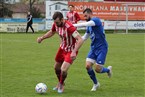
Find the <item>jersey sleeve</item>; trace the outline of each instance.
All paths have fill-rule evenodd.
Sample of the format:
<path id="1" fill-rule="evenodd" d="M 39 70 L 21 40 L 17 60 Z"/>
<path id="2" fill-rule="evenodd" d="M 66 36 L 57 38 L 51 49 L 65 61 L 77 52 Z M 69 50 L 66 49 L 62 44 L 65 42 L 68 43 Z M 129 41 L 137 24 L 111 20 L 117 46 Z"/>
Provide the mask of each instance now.
<path id="1" fill-rule="evenodd" d="M 98 26 L 102 25 L 102 23 L 100 19 L 99 18 L 95 18 L 95 17 L 90 20 L 94 21 L 96 26 Z"/>
<path id="2" fill-rule="evenodd" d="M 54 33 L 56 30 L 56 28 L 54 22 L 51 29 Z"/>
<path id="3" fill-rule="evenodd" d="M 89 27 L 86 28 L 86 33 L 91 33 L 89 31 Z"/>

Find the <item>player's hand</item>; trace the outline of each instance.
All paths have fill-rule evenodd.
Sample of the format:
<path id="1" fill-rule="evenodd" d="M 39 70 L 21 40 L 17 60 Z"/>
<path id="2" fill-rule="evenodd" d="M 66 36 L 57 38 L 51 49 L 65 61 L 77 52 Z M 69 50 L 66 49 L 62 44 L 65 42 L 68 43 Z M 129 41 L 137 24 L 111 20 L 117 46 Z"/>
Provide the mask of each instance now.
<path id="1" fill-rule="evenodd" d="M 43 37 L 38 37 L 37 40 L 38 43 L 41 43 L 43 39 L 41 38 Z"/>
<path id="2" fill-rule="evenodd" d="M 72 60 L 75 60 L 76 58 L 76 52 L 72 52 L 70 57 L 71 57 Z"/>

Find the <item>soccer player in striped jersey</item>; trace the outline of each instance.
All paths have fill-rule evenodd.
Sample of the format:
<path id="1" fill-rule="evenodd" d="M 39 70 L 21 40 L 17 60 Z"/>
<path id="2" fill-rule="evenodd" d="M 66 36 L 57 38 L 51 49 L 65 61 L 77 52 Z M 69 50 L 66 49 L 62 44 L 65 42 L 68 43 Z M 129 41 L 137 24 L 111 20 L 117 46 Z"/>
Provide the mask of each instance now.
<path id="1" fill-rule="evenodd" d="M 86 33 L 82 37 L 84 41 L 87 40 L 90 36 L 91 41 L 90 50 L 86 59 L 86 67 L 88 74 L 93 82 L 94 83 L 92 88 L 91 91 L 96 91 L 97 87 L 98 89 L 100 85 L 98 81 L 94 72 L 93 68 L 92 67 L 94 63 L 95 65 L 95 71 L 98 73 L 107 73 L 109 78 L 111 77 L 112 73 L 112 66 L 108 66 L 108 68 L 106 68 L 103 66 L 105 63 L 105 61 L 108 49 L 108 44 L 106 40 L 104 31 L 104 27 L 103 27 L 100 19 L 96 17 L 93 17 L 92 10 L 88 8 L 86 9 L 85 9 L 83 13 L 84 14 L 84 18 L 88 21 L 84 23 L 74 24 L 75 27 L 86 26 L 87 28 L 87 29 Z"/>
<path id="2" fill-rule="evenodd" d="M 62 93 L 64 90 L 64 82 L 67 76 L 68 70 L 71 65 L 75 59 L 77 55 L 78 51 L 79 47 L 80 48 L 83 41 L 80 34 L 76 31 L 76 28 L 68 21 L 66 19 L 65 21 L 61 12 L 55 12 L 53 16 L 54 22 L 52 28 L 52 29 L 42 36 L 37 38 L 37 42 L 40 43 L 45 39 L 52 37 L 54 34 L 58 34 L 59 35 L 61 39 L 61 43 L 55 58 L 55 62 L 56 60 L 54 67 L 56 75 L 58 79 L 58 81 L 59 81 L 57 86 L 53 88 L 53 90 L 57 90 L 59 92 L 57 93 Z M 70 54 L 73 52 L 73 55 Z"/>
<path id="3" fill-rule="evenodd" d="M 69 12 L 67 12 L 67 16 L 66 16 L 68 21 L 69 21 L 73 24 L 77 23 L 80 19 L 80 18 L 79 14 L 75 11 L 74 10 L 74 6 L 72 5 L 67 6 L 69 7 Z"/>

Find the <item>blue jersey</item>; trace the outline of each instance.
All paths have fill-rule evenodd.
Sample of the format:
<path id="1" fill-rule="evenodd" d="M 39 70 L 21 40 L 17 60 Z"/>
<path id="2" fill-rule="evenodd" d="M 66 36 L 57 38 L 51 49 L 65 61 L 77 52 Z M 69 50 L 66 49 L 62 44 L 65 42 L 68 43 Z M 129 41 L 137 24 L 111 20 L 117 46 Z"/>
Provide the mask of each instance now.
<path id="1" fill-rule="evenodd" d="M 91 48 L 92 50 L 96 50 L 103 47 L 108 47 L 107 41 L 106 41 L 105 37 L 104 28 L 100 19 L 96 17 L 94 17 L 90 19 L 92 20 L 90 21 L 94 21 L 95 25 L 96 26 L 88 26 L 87 29 L 86 33 L 89 33 L 90 34 L 91 44 Z"/>

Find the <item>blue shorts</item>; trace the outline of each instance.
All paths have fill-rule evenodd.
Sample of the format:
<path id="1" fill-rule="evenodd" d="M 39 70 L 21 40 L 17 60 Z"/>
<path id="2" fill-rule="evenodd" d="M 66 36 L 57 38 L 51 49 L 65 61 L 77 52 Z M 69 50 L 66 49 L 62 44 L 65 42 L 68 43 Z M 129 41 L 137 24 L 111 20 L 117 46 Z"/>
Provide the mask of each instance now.
<path id="1" fill-rule="evenodd" d="M 89 61 L 93 63 L 96 62 L 96 63 L 101 65 L 105 64 L 106 54 L 107 56 L 108 48 L 106 47 L 103 48 L 95 50 L 90 50 L 89 54 L 88 52 L 87 60 L 85 61 Z"/>

